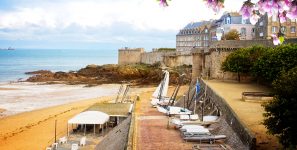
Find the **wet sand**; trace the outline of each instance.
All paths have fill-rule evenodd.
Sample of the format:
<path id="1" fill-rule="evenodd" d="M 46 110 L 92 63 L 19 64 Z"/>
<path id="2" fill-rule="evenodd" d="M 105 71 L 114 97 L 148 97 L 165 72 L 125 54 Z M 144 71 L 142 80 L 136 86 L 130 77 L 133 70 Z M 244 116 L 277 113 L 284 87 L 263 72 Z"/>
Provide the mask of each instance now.
<path id="1" fill-rule="evenodd" d="M 104 96 L 111 96 L 116 94 L 120 85 L 114 84 L 110 84 L 93 87 L 84 87 L 84 85 L 65 85 L 61 84 L 49 85 L 43 85 L 32 83 L 23 82 L 21 83 L 5 83 L 7 84 L 1 83 L 0 86 L 1 90 L 0 91 L 0 107 L 6 111 L 0 112 L 0 118 L 4 116 L 14 115 L 20 113 L 48 107 L 60 105 L 77 101 L 87 99 Z"/>

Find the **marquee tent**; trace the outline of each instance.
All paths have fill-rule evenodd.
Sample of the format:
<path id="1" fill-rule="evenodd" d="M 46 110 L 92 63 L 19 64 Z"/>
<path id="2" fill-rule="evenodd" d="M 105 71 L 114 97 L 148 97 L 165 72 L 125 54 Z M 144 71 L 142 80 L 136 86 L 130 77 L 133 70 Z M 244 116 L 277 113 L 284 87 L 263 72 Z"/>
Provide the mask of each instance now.
<path id="1" fill-rule="evenodd" d="M 101 128 L 101 125 L 103 125 L 108 122 L 109 118 L 109 115 L 105 113 L 98 111 L 85 111 L 75 116 L 69 120 L 68 121 L 68 130 L 69 128 L 69 124 L 80 124 L 85 126 L 85 128 L 84 135 L 86 131 L 86 126 L 87 124 L 91 124 L 94 125 L 94 134 L 95 132 L 95 125 L 99 124 Z M 69 134 L 69 129 L 68 131 L 68 136 Z"/>

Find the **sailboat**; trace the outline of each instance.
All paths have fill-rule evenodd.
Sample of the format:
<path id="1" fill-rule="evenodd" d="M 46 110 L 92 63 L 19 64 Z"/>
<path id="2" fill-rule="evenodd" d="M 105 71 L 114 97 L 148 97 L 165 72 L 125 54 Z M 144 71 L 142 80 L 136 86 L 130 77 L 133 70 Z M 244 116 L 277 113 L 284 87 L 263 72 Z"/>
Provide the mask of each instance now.
<path id="1" fill-rule="evenodd" d="M 167 97 L 167 94 L 169 86 L 169 72 L 166 70 L 162 72 L 164 72 L 164 77 L 163 79 L 154 92 L 151 99 L 151 104 L 155 107 L 160 102 L 169 102 L 169 97 Z"/>
<path id="2" fill-rule="evenodd" d="M 196 115 L 196 104 L 199 98 L 198 96 L 201 91 L 200 88 L 199 80 L 197 78 L 196 87 L 195 85 L 196 91 L 196 99 L 194 104 L 195 104 L 193 113 L 195 114 L 191 115 L 191 111 L 184 112 L 178 113 L 180 112 L 169 112 L 169 114 L 173 114 L 175 115 L 179 114 L 180 115 L 188 114 L 190 117 L 191 119 L 191 116 L 195 116 L 196 118 L 197 119 L 180 120 L 182 119 L 173 118 L 171 121 L 172 124 L 176 126 L 190 125 L 193 124 L 206 126 L 216 122 L 218 122 L 219 117 L 217 116 L 204 116 L 204 114 L 201 114 L 203 115 L 199 117 L 197 113 Z M 205 98 L 206 96 L 206 91 L 207 89 L 205 87 L 204 96 Z M 203 99 L 201 102 L 204 103 Z M 175 108 L 178 109 L 178 108 L 179 107 Z"/>

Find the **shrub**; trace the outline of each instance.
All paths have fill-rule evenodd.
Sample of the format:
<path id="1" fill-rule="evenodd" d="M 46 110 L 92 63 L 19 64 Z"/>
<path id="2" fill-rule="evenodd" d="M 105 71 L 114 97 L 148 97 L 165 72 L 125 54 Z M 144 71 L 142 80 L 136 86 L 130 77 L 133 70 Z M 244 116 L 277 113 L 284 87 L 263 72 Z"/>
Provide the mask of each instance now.
<path id="1" fill-rule="evenodd" d="M 240 35 L 236 29 L 233 29 L 231 30 L 227 33 L 224 35 L 223 34 L 222 40 L 239 40 L 239 35 Z"/>
<path id="2" fill-rule="evenodd" d="M 281 72 L 285 72 L 296 66 L 297 66 L 297 44 L 293 45 L 289 44 L 287 45 L 282 45 L 275 48 L 267 51 L 255 62 L 251 71 L 253 75 L 254 76 L 258 78 L 263 79 L 271 83 L 274 79 L 278 78 Z"/>
<path id="3" fill-rule="evenodd" d="M 226 59 L 222 64 L 222 69 L 223 71 L 227 71 L 234 72 L 238 74 L 238 80 L 240 83 L 240 74 L 243 73 L 250 73 L 255 61 L 259 59 L 259 57 L 263 57 L 261 56 L 269 49 L 262 46 L 252 46 L 254 47 L 240 49 L 240 50 L 235 51 L 229 55 Z"/>
<path id="4" fill-rule="evenodd" d="M 294 68 L 287 72 L 282 72 L 279 78 L 274 81 L 273 85 L 276 95 L 274 99 L 263 106 L 266 112 L 264 115 L 264 124 L 268 130 L 269 133 L 275 135 L 279 138 L 280 143 L 286 148 L 291 147 L 296 148 L 297 142 L 296 138 L 297 136 L 297 121 L 296 119 L 297 113 L 297 67 L 296 65 Z"/>

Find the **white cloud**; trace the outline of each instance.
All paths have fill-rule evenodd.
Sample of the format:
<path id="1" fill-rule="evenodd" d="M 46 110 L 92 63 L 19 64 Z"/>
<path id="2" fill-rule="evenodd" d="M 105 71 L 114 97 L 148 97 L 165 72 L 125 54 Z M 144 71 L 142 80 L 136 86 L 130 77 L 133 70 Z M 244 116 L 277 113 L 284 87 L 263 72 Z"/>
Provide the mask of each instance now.
<path id="1" fill-rule="evenodd" d="M 203 0 L 172 0 L 169 7 L 163 8 L 159 6 L 157 0 L 83 0 L 52 0 L 41 1 L 33 0 L 21 0 L 21 2 L 15 4 L 14 9 L 2 11 L 0 9 L 0 39 L 33 39 L 40 40 L 53 39 L 58 37 L 62 38 L 75 39 L 82 37 L 87 41 L 99 41 L 96 39 L 105 39 L 116 40 L 120 42 L 125 42 L 133 40 L 133 35 L 121 35 L 121 32 L 126 32 L 124 27 L 120 25 L 130 26 L 128 30 L 135 32 L 171 32 L 174 37 L 176 32 L 190 22 L 195 21 L 214 19 L 221 15 L 216 15 L 209 9 L 205 7 Z M 239 10 L 243 0 L 239 0 L 235 2 L 230 0 L 226 0 L 226 10 Z M 115 26 L 119 28 L 117 33 L 110 34 L 105 31 Z M 11 34 L 1 31 L 2 30 L 11 30 Z"/>

